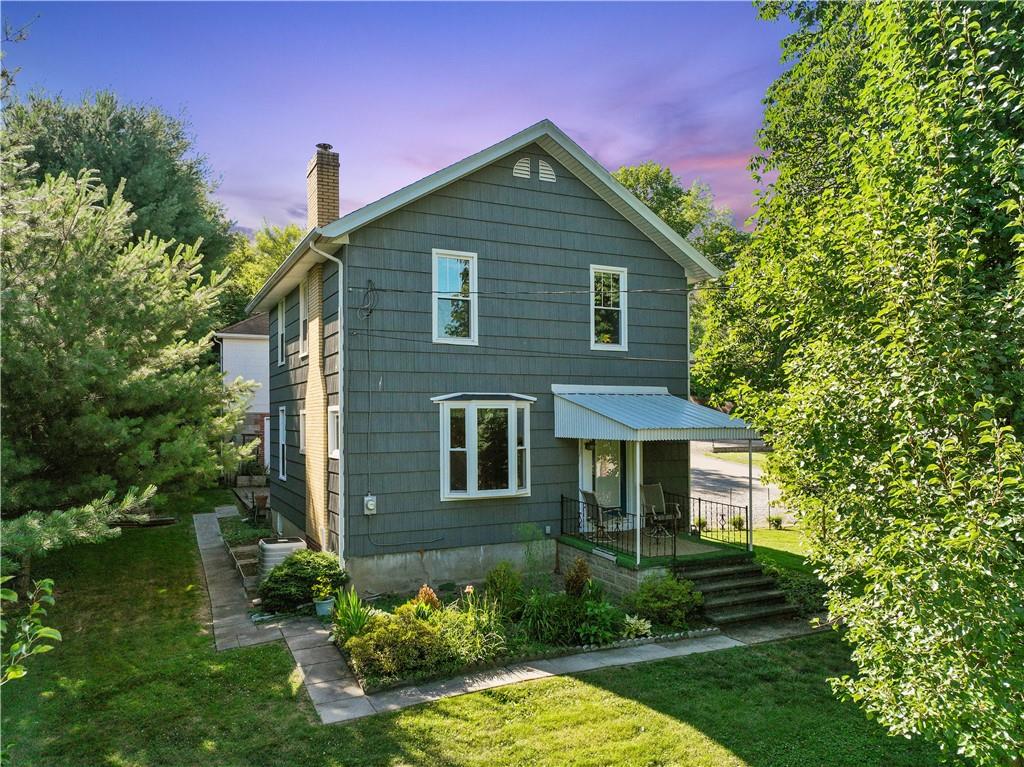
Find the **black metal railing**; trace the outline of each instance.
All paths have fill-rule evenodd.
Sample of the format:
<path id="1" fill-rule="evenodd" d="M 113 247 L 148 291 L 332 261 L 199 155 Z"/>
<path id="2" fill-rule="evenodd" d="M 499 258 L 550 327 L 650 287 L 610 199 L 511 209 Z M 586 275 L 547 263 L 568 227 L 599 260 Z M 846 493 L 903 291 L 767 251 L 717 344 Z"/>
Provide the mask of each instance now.
<path id="1" fill-rule="evenodd" d="M 680 503 L 687 502 L 688 511 L 687 528 L 692 536 L 730 544 L 747 545 L 747 529 L 750 523 L 747 507 L 694 496 L 687 498 L 666 492 L 666 500 L 671 496 Z"/>
<path id="2" fill-rule="evenodd" d="M 665 492 L 665 509 L 646 508 L 640 517 L 639 553 L 641 558 L 674 558 L 693 551 L 692 544 L 703 538 L 724 543 L 746 545 L 747 507 Z M 562 495 L 561 500 L 561 535 L 578 538 L 615 555 L 624 555 L 631 561 L 635 561 L 638 549 L 637 515 L 619 507 L 609 507 Z"/>

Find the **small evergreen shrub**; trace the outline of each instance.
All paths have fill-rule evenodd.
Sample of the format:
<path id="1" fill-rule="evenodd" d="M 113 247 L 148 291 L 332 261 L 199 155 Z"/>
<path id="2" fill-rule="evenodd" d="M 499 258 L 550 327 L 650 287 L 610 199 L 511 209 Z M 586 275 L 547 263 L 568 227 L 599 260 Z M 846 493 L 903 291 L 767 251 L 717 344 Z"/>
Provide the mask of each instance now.
<path id="1" fill-rule="evenodd" d="M 510 562 L 499 562 L 488 574 L 484 583 L 484 591 L 486 596 L 494 602 L 504 619 L 516 619 L 521 613 L 524 600 L 523 578 Z"/>
<path id="2" fill-rule="evenodd" d="M 773 515 L 769 515 L 767 518 L 768 524 L 771 529 L 782 530 L 783 520 L 782 516 Z"/>
<path id="3" fill-rule="evenodd" d="M 328 553 L 303 549 L 295 552 L 274 568 L 259 587 L 259 595 L 262 601 L 262 608 L 268 612 L 282 612 L 291 611 L 310 602 L 312 589 L 318 578 L 324 577 L 330 584 L 332 590 L 343 586 L 348 580 L 347 573 L 342 570 L 336 557 Z"/>
<path id="4" fill-rule="evenodd" d="M 591 572 L 587 561 L 582 557 L 577 557 L 565 574 L 565 592 L 571 597 L 578 598 L 582 597 L 591 579 Z"/>
<path id="5" fill-rule="evenodd" d="M 734 515 L 729 519 L 729 523 L 731 527 L 735 530 L 740 531 L 745 529 L 746 521 L 744 515 Z"/>
<path id="6" fill-rule="evenodd" d="M 688 628 L 690 617 L 704 601 L 702 595 L 693 588 L 692 582 L 678 579 L 669 574 L 647 578 L 641 583 L 636 592 L 629 596 L 626 601 L 627 610 L 658 625 L 666 627 L 674 631 L 680 631 Z"/>
<path id="7" fill-rule="evenodd" d="M 437 673 L 451 666 L 451 655 L 446 651 L 439 627 L 435 622 L 418 618 L 411 606 L 404 605 L 392 613 L 378 613 L 373 616 L 364 632 L 348 639 L 344 644 L 354 668 L 372 684 L 385 684 L 405 677 Z"/>

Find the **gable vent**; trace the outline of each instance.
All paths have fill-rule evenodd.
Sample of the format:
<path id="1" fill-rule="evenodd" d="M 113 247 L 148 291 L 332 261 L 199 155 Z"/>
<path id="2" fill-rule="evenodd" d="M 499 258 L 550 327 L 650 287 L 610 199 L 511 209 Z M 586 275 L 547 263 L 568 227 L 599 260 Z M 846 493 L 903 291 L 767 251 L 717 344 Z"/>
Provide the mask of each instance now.
<path id="1" fill-rule="evenodd" d="M 521 178 L 530 178 L 531 176 L 530 160 L 527 156 L 518 160 L 515 164 L 513 170 L 513 176 Z"/>
<path id="2" fill-rule="evenodd" d="M 538 163 L 539 167 L 538 170 L 539 180 L 547 182 L 556 182 L 556 177 L 554 171 L 550 164 L 543 160 L 539 160 Z"/>

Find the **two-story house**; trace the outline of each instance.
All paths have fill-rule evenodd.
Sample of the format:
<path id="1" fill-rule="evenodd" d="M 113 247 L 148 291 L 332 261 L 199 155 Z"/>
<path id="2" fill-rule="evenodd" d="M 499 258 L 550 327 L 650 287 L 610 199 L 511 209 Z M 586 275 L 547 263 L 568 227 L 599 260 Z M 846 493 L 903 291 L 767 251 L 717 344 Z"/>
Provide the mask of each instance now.
<path id="1" fill-rule="evenodd" d="M 337 553 L 364 593 L 479 578 L 498 560 L 520 560 L 525 545 L 553 558 L 556 538 L 578 520 L 596 544 L 615 539 L 638 542 L 658 520 L 645 513 L 641 486 L 659 483 L 666 493 L 688 497 L 689 439 L 747 439 L 753 435 L 742 422 L 688 401 L 688 289 L 719 273 L 710 262 L 611 177 L 610 173 L 546 119 L 509 138 L 339 219 L 339 156 L 321 143 L 308 166 L 308 234 L 252 300 L 248 311 L 270 313 L 270 505 L 280 534 L 305 536 L 310 545 Z"/>

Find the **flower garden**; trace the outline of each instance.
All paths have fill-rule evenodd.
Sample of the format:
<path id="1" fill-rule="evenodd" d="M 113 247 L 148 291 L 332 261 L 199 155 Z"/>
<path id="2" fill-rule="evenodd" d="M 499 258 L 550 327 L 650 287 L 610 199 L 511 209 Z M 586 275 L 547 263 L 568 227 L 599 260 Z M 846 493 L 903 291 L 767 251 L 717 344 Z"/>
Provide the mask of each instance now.
<path id="1" fill-rule="evenodd" d="M 647 578 L 636 593 L 617 605 L 608 599 L 591 576 L 586 560 L 579 558 L 567 569 L 560 583 L 547 573 L 522 573 L 506 561 L 494 567 L 479 586 L 444 584 L 435 589 L 426 584 L 407 598 L 390 595 L 373 600 L 362 600 L 347 583 L 348 577 L 331 555 L 304 550 L 294 553 L 272 571 L 260 587 L 261 606 L 267 612 L 286 612 L 304 608 L 314 601 L 320 606 L 333 594 L 333 637 L 365 690 L 376 690 L 433 679 L 516 661 L 558 655 L 652 637 L 678 637 L 693 627 L 703 598 L 689 582 L 669 575 Z"/>

